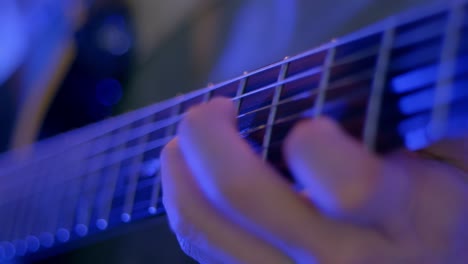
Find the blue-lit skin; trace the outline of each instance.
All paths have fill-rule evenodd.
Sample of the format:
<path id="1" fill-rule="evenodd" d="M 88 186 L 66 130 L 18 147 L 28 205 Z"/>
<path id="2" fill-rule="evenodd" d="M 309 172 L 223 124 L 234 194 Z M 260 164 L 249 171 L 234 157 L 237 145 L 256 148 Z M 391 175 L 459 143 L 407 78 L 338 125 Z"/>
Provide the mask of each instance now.
<path id="1" fill-rule="evenodd" d="M 330 120 L 323 118 L 300 123 L 285 140 L 284 155 L 293 175 L 303 188 L 299 193 L 273 169 L 259 158 L 239 136 L 236 130 L 233 104 L 228 100 L 216 99 L 209 103 L 193 108 L 180 124 L 177 137 L 163 151 L 161 162 L 162 167 L 163 199 L 170 223 L 183 249 L 200 262 L 255 263 L 462 263 L 468 263 L 468 188 L 465 183 L 468 179 L 468 140 L 445 141 L 426 151 L 429 155 L 399 151 L 385 157 L 375 155 L 345 134 Z M 428 158 L 432 155 L 438 156 L 437 162 Z"/>
<path id="2" fill-rule="evenodd" d="M 87 235 L 88 233 L 88 227 L 86 225 L 82 224 L 79 224 L 75 226 L 75 231 L 78 236 L 83 237 Z"/>
<path id="3" fill-rule="evenodd" d="M 69 241 L 70 237 L 70 233 L 67 229 L 63 228 L 59 228 L 56 233 L 56 237 L 58 241 L 64 243 Z"/>
<path id="4" fill-rule="evenodd" d="M 34 236 L 28 236 L 26 239 L 27 247 L 30 252 L 35 252 L 39 250 L 40 246 L 40 242 L 38 238 Z"/>

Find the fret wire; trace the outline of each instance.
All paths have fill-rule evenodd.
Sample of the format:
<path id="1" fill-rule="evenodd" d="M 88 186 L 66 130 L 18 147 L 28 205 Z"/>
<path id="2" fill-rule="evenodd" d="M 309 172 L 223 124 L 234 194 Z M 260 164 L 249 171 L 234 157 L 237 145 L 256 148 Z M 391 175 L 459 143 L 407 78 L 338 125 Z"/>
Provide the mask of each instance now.
<path id="1" fill-rule="evenodd" d="M 56 152 L 57 148 L 49 147 L 45 147 L 48 145 L 59 145 L 65 137 L 75 137 L 74 143 L 68 142 L 67 147 L 69 148 L 82 143 L 89 141 L 104 134 L 109 132 L 109 130 L 102 129 L 102 126 L 106 126 L 106 124 L 100 123 L 88 126 L 85 130 L 78 130 L 75 132 L 69 132 L 56 138 L 36 143 L 36 146 L 41 146 L 41 152 L 34 156 L 34 160 L 40 160 L 49 155 L 57 155 L 65 150 L 61 149 Z M 301 59 L 320 52 L 327 49 L 346 44 L 364 37 L 369 36 L 377 32 L 381 31 L 381 23 L 342 38 L 338 39 L 336 43 L 329 43 L 318 48 L 311 50 L 290 58 L 288 62 Z M 111 119 L 121 126 L 131 122 L 137 118 L 144 118 L 157 112 L 161 111 L 174 102 L 170 100 L 164 102 L 155 104 L 139 110 Z M 438 6 L 436 7 L 429 8 L 417 14 L 402 14 L 398 17 L 399 19 L 398 26 L 402 26 L 418 20 L 440 11 L 442 8 Z M 187 98 L 194 97 L 206 90 L 212 91 L 219 88 L 228 83 L 239 80 L 244 77 L 239 77 L 230 81 L 215 85 L 213 87 L 200 90 L 187 95 Z M 280 64 L 273 64 L 269 66 L 250 73 L 252 75 L 270 68 L 275 67 Z M 6 157 L 7 154 L 3 155 L 0 155 L 0 159 Z M 110 129 L 115 129 L 115 123 Z M 124 122 L 122 120 L 124 119 L 128 119 Z M 14 152 L 22 152 L 20 150 Z"/>
<path id="2" fill-rule="evenodd" d="M 34 220 L 31 224 L 31 229 L 35 230 L 37 235 L 39 235 L 39 231 L 42 224 L 43 223 L 41 215 L 37 215 L 44 212 L 41 209 L 42 206 L 41 199 L 43 199 L 43 195 L 42 195 L 37 197 L 32 195 L 31 200 L 33 212 L 36 216 L 35 215 Z M 37 192 L 46 192 L 46 183 L 45 185 L 48 175 L 44 167 L 38 167 L 35 173 L 36 174 L 35 179 L 35 183 L 38 184 L 34 187 L 39 191 Z M 26 196 L 24 199 L 27 200 Z"/>
<path id="3" fill-rule="evenodd" d="M 171 114 L 170 119 L 177 120 L 177 116 L 178 118 L 181 114 L 182 104 L 184 100 L 183 101 L 183 97 L 181 97 L 181 99 L 173 108 Z M 166 130 L 165 134 L 167 138 L 168 137 L 173 137 L 176 133 L 177 127 L 176 129 L 177 123 L 175 122 L 176 123 L 172 124 L 165 128 Z"/>
<path id="4" fill-rule="evenodd" d="M 112 148 L 119 146 L 119 145 L 128 143 L 128 141 L 134 140 L 146 135 L 157 131 L 158 130 L 166 129 L 176 123 L 180 120 L 180 116 L 176 116 L 178 117 L 169 118 L 163 122 L 156 122 L 145 125 L 139 128 L 133 130 L 131 135 L 127 141 L 123 140 L 118 140 L 109 145 L 99 144 L 99 141 L 96 141 L 97 146 L 90 155 L 97 155 Z M 100 140 L 105 141 L 105 138 Z"/>
<path id="5" fill-rule="evenodd" d="M 236 95 L 232 100 L 235 101 L 236 106 L 235 104 L 236 114 L 237 114 L 240 112 L 241 100 L 243 96 L 247 83 L 247 77 L 245 77 L 240 80 Z"/>
<path id="6" fill-rule="evenodd" d="M 289 82 L 291 82 L 307 76 L 313 75 L 314 70 L 315 72 L 316 74 L 320 73 L 320 69 L 315 69 L 311 71 L 305 72 L 291 78 L 288 78 L 279 83 L 275 83 L 271 85 L 264 87 L 258 89 L 249 93 L 243 94 L 242 92 L 237 95 L 233 98 L 234 102 L 235 100 L 239 100 L 243 98 L 258 92 L 271 88 L 271 89 L 279 85 L 283 85 Z M 153 126 L 155 126 L 162 127 L 170 125 L 179 121 L 182 116 L 180 116 L 175 120 L 162 120 Z M 244 87 L 246 79 L 245 80 L 245 76 L 240 83 L 239 87 Z M 209 91 L 212 91 L 221 86 L 213 86 L 215 87 Z M 4 171 L 0 171 L 0 177 L 5 173 Z M 303 58 L 302 56 L 298 56 L 294 58 L 297 59 Z M 331 45 L 331 47 L 334 47 L 338 44 L 334 43 L 336 44 Z M 188 98 L 194 97 L 193 96 L 189 94 Z M 163 108 L 158 110 L 166 109 L 168 108 L 166 107 Z M 292 59 L 288 59 L 287 61 L 292 61 Z M 157 113 L 158 112 L 153 112 L 153 114 Z M 237 102 L 238 105 L 241 102 Z M 105 130 L 107 129 L 102 129 Z"/>
<path id="7" fill-rule="evenodd" d="M 67 171 L 71 175 L 69 184 L 63 184 L 71 187 L 70 191 L 66 194 L 66 198 L 62 202 L 60 211 L 65 213 L 61 217 L 62 221 L 59 221 L 60 227 L 71 232 L 73 228 L 74 220 L 76 217 L 76 212 L 77 204 L 79 201 L 80 192 L 80 188 L 83 178 L 83 177 L 78 176 L 83 174 L 87 169 L 86 165 L 77 160 L 71 165 L 71 169 Z M 81 146 L 78 150 L 80 154 L 79 157 L 85 157 L 90 150 L 92 148 L 93 144 L 88 143 Z"/>
<path id="8" fill-rule="evenodd" d="M 119 162 L 119 160 L 111 160 L 111 161 L 107 163 L 103 163 L 98 161 L 95 161 L 95 159 L 100 159 L 101 155 L 98 156 L 93 158 L 90 162 L 94 164 L 103 164 L 103 166 L 94 166 L 90 165 L 90 170 L 86 173 L 91 173 L 95 171 L 111 165 L 117 162 Z M 157 141 L 150 143 L 152 148 L 155 148 L 162 145 L 166 144 L 169 139 L 170 138 L 159 140 L 158 141 L 163 143 L 157 145 Z M 288 102 L 292 98 L 288 98 L 280 102 L 278 105 L 280 105 L 284 102 Z M 130 157 L 136 154 L 131 154 L 124 157 L 126 158 Z M 102 140 L 98 142 L 102 145 L 103 144 L 104 144 Z M 330 90 L 334 89 L 333 85 L 331 85 Z M 271 105 L 267 107 L 276 107 L 272 105 Z M 315 89 L 312 93 L 316 93 Z M 310 94 L 310 92 L 306 92 L 306 94 Z M 129 154 L 132 151 L 128 151 Z M 296 98 L 298 97 L 293 97 Z"/>
<path id="9" fill-rule="evenodd" d="M 137 128 L 137 132 L 133 131 L 132 135 L 132 139 L 138 137 L 133 137 L 135 134 L 139 136 L 145 135 L 145 134 L 153 132 L 161 128 L 166 127 L 159 124 L 158 126 L 149 127 L 145 127 L 139 130 Z M 111 144 L 103 142 L 108 139 L 104 138 L 100 139 L 96 142 L 94 144 L 93 150 L 98 149 L 103 150 L 101 149 L 106 149 L 106 147 L 99 147 L 102 146 L 106 146 L 110 145 L 113 146 L 117 144 Z M 97 170 L 102 169 L 102 167 L 97 167 L 92 170 Z M 333 89 L 333 85 L 331 85 L 329 89 L 331 90 Z M 92 160 L 90 161 L 92 161 L 97 158 L 98 160 L 100 156 L 98 156 Z M 92 162 L 96 164 L 102 164 L 99 162 Z M 343 85 L 342 81 L 338 84 Z M 118 141 L 119 143 L 123 143 L 124 142 Z M 111 162 L 115 164 L 116 161 Z M 106 166 L 110 165 L 111 164 L 106 164 Z M 149 129 L 149 128 L 153 128 L 154 129 Z M 352 77 L 350 81 L 353 79 Z M 282 83 L 284 82 L 280 82 L 278 83 Z M 162 140 L 165 141 L 165 139 Z M 272 107 L 274 106 L 269 106 Z"/>
<path id="10" fill-rule="evenodd" d="M 371 151 L 376 151 L 376 146 L 377 134 L 384 92 L 386 85 L 386 73 L 389 66 L 392 47 L 394 42 L 395 34 L 394 22 L 389 22 L 387 28 L 383 34 L 379 54 L 377 61 L 376 69 L 371 88 L 370 97 L 367 109 L 363 132 L 363 141 L 366 147 Z"/>
<path id="11" fill-rule="evenodd" d="M 450 107 L 450 100 L 452 96 L 452 88 L 454 79 L 458 46 L 461 35 L 461 30 L 463 23 L 464 10 L 459 3 L 453 3 L 450 8 L 448 20 L 445 32 L 444 41 L 441 53 L 440 64 L 435 91 L 434 106 L 431 118 L 428 137 L 433 140 L 436 140 L 442 137 L 447 130 Z"/>
<path id="12" fill-rule="evenodd" d="M 63 205 L 67 200 L 66 197 L 70 195 L 69 189 L 70 185 L 65 185 L 60 188 L 53 188 L 51 183 L 48 184 L 50 191 L 48 196 L 50 200 L 46 203 L 52 212 L 50 216 L 49 215 L 48 227 L 47 229 L 52 237 L 52 242 L 56 236 L 58 240 L 62 239 L 66 240 L 69 238 L 61 238 L 58 232 L 60 228 L 64 228 L 60 221 L 62 216 L 69 207 L 73 208 L 71 204 L 65 205 L 65 210 L 61 210 Z M 56 176 L 51 178 L 55 182 L 57 181 L 57 177 L 61 179 L 68 180 L 74 178 L 73 173 L 70 169 L 73 165 L 79 163 L 77 158 L 79 155 L 75 157 L 71 156 L 63 160 L 62 158 L 61 162 L 57 162 L 60 167 L 56 167 L 54 171 L 48 174 Z M 86 144 L 80 146 L 80 148 L 75 150 L 76 153 L 83 154 L 83 150 L 88 145 Z M 65 231 L 69 233 L 69 228 Z M 53 204 L 52 207 L 48 205 Z"/>
<path id="13" fill-rule="evenodd" d="M 270 112 L 268 117 L 267 124 L 273 124 L 275 121 L 277 109 L 276 105 L 277 105 L 280 99 L 283 88 L 283 85 L 278 85 L 275 89 L 274 95 L 271 103 L 272 107 L 270 107 Z M 271 136 L 273 131 L 272 126 L 270 126 L 266 129 L 264 138 L 262 146 L 264 147 L 265 151 L 262 151 L 262 158 L 265 162 L 266 161 L 268 157 L 268 150 L 267 150 L 270 143 Z M 278 82 L 282 81 L 286 76 L 288 69 L 289 64 L 285 62 L 281 67 L 278 77 Z"/>
<path id="14" fill-rule="evenodd" d="M 121 161 L 119 160 L 111 160 L 110 162 L 104 163 L 95 160 L 97 159 L 99 159 L 98 160 L 102 158 L 100 154 L 99 156 L 93 158 L 90 162 L 93 164 L 104 164 L 101 166 L 94 166 L 90 165 L 90 170 L 86 173 L 91 173 L 95 171 L 99 170 L 105 167 L 110 166 L 115 163 Z M 165 138 L 167 139 L 158 140 L 151 143 L 150 142 L 151 148 L 156 148 L 163 145 L 167 143 L 167 141 L 171 138 Z M 138 150 L 136 154 L 133 154 L 134 151 L 129 151 L 127 152 L 131 155 L 127 155 L 126 154 L 125 159 L 133 156 L 138 154 Z M 283 103 L 283 101 L 288 101 L 292 98 L 289 98 L 282 101 L 277 105 L 279 105 Z M 102 140 L 98 141 L 101 145 L 104 144 Z M 329 89 L 331 90 L 335 88 L 331 85 Z M 272 105 L 271 105 L 267 107 L 276 107 Z M 307 92 L 308 95 L 311 92 Z M 313 92 L 316 93 L 315 89 Z M 342 85 L 341 82 L 340 85 Z M 160 142 L 162 143 L 157 143 Z"/>
<path id="15" fill-rule="evenodd" d="M 203 97 L 203 102 L 205 102 L 205 103 L 211 100 L 213 93 L 212 91 L 209 91 L 205 93 Z"/>
<path id="16" fill-rule="evenodd" d="M 328 89 L 329 85 L 330 74 L 331 68 L 333 65 L 334 58 L 335 58 L 336 51 L 335 47 L 328 50 L 327 56 L 323 67 L 320 83 L 318 90 L 318 95 L 315 102 L 315 106 L 314 117 L 316 118 L 322 115 L 323 107 L 325 101 L 326 91 Z"/>
<path id="17" fill-rule="evenodd" d="M 87 171 L 83 176 L 80 188 L 81 192 L 77 206 L 76 220 L 75 231 L 79 236 L 83 236 L 87 234 L 90 223 L 90 220 L 92 216 L 92 206 L 93 206 L 97 190 L 97 185 L 100 175 L 98 171 L 91 172 L 89 168 L 93 163 L 87 163 Z M 106 155 L 102 154 L 97 159 L 92 161 L 99 164 L 106 160 L 105 159 Z M 107 135 L 106 140 L 108 145 L 110 143 L 111 137 Z M 100 142 L 101 144 L 104 142 Z"/>
<path id="18" fill-rule="evenodd" d="M 141 172 L 135 168 L 131 170 L 131 177 L 126 189 L 124 207 L 121 217 L 123 222 L 127 222 L 131 220 L 134 205 L 138 182 L 138 178 Z M 166 133 L 166 138 L 172 138 L 175 133 L 174 125 L 167 128 Z M 172 113 L 172 116 L 179 116 L 182 109 L 182 100 Z M 134 162 L 132 166 L 136 167 L 142 161 L 145 151 L 143 150 L 139 156 Z M 142 139 L 142 146 L 144 146 L 148 139 L 148 135 Z M 154 157 L 156 161 L 154 162 L 159 162 L 160 157 Z M 170 130 L 173 129 L 173 131 Z"/>
<path id="19" fill-rule="evenodd" d="M 442 74 L 442 72 L 439 76 L 439 77 L 438 81 L 439 80 L 443 79 L 441 78 L 440 77 L 444 77 L 444 76 L 446 74 Z M 450 94 L 449 96 L 447 93 L 445 98 L 450 98 Z M 435 109 L 433 115 L 436 116 L 436 111 L 435 110 L 436 110 L 438 109 Z M 439 90 L 441 86 L 439 85 L 437 85 L 437 87 Z M 447 81 L 445 80 L 446 81 L 440 81 L 444 83 Z M 444 55 L 442 55 L 442 58 L 444 58 Z M 448 109 L 446 109 L 446 112 L 448 112 Z M 437 118 L 432 119 L 435 120 L 437 120 Z M 443 102 L 445 101 L 441 100 L 443 104 Z M 456 44 L 456 40 L 454 43 Z M 433 124 L 435 123 L 437 122 L 433 122 Z M 450 70 L 446 71 L 449 72 L 449 71 Z M 438 104 L 435 105 L 438 106 Z M 442 69 L 441 72 L 443 71 Z M 447 77 L 449 76 L 445 76 L 446 77 Z M 440 111 L 439 114 L 440 116 Z M 449 42 L 448 40 L 447 42 Z M 447 44 L 446 42 L 445 44 Z M 448 44 L 447 46 L 449 46 Z M 442 96 L 441 98 L 443 98 Z M 455 33 L 456 35 L 456 32 Z M 445 120 L 444 121 L 445 123 Z"/>
<path id="20" fill-rule="evenodd" d="M 29 220 L 28 219 L 27 215 L 29 211 L 28 209 L 29 203 L 28 205 L 28 201 L 25 197 L 24 199 L 20 199 L 16 204 L 15 213 L 13 214 L 9 214 L 13 217 L 12 218 L 16 219 L 14 223 L 14 227 L 12 227 L 13 231 L 11 236 L 16 239 L 20 238 L 20 235 L 22 231 L 21 229 L 25 226 L 25 221 Z M 24 187 L 21 191 L 26 193 L 31 192 L 34 185 L 30 182 L 35 178 L 30 176 L 29 181 L 24 182 Z M 38 165 L 34 163 L 35 167 Z"/>
<path id="21" fill-rule="evenodd" d="M 149 203 L 148 212 L 153 215 L 157 214 L 158 212 L 158 206 L 159 198 L 162 186 L 161 179 L 161 173 L 160 169 L 159 169 L 156 176 L 154 178 L 153 189 Z"/>
<path id="22" fill-rule="evenodd" d="M 104 183 L 102 187 L 102 197 L 100 197 L 101 201 L 97 201 L 98 214 L 96 222 L 96 226 L 101 229 L 106 229 L 109 222 L 109 217 L 113 199 L 113 196 L 119 176 L 119 172 L 121 171 L 121 165 L 124 159 L 124 155 L 127 149 L 126 145 L 122 145 L 118 148 L 122 151 L 118 152 L 114 152 L 109 155 L 113 156 L 117 156 L 118 162 L 109 168 L 110 172 L 108 171 L 104 173 L 108 176 L 104 178 L 110 177 L 110 182 L 104 179 Z M 124 127 L 124 132 L 114 136 L 118 138 L 127 138 L 130 132 L 130 126 Z M 110 188 L 106 188 L 108 183 L 110 184 Z M 99 211 L 99 206 L 103 207 Z"/>
<path id="23" fill-rule="evenodd" d="M 280 124 L 281 123 L 289 121 L 287 120 L 292 120 L 300 117 L 301 115 L 302 114 L 298 114 L 296 115 L 292 115 L 288 117 L 284 118 L 281 119 L 276 121 L 274 125 Z M 151 204 L 155 204 L 157 203 L 157 199 L 152 199 L 151 202 L 152 200 Z M 153 206 L 153 207 L 148 210 L 153 211 L 155 207 Z M 152 197 L 156 197 L 158 196 L 153 194 Z M 158 179 L 155 179 L 156 184 L 158 181 Z M 263 127 L 266 125 L 261 126 Z"/>
<path id="24" fill-rule="evenodd" d="M 143 156 L 145 152 L 142 152 L 134 161 L 130 170 L 130 179 L 125 192 L 124 208 L 121 215 L 121 220 L 124 222 L 128 222 L 131 220 L 134 202 L 135 197 L 137 189 L 138 180 L 140 173 L 141 166 L 141 162 L 143 162 Z"/>
<path id="25" fill-rule="evenodd" d="M 47 234 L 51 240 L 53 246 L 55 242 L 55 235 L 57 228 L 57 222 L 59 213 L 58 209 L 60 201 L 62 201 L 58 197 L 63 195 L 64 188 L 51 188 L 49 187 L 46 195 L 45 196 L 46 201 L 42 204 L 47 205 L 48 208 L 43 208 L 48 215 L 48 219 L 45 224 L 43 234 Z M 53 179 L 58 176 L 57 170 L 47 174 Z M 61 163 L 61 169 L 64 169 L 65 164 Z"/>
<path id="26" fill-rule="evenodd" d="M 39 184 L 36 186 L 31 186 L 33 185 L 29 183 L 30 187 L 35 187 L 41 189 L 45 189 L 47 180 L 50 176 L 46 173 L 44 173 L 44 168 L 42 167 L 37 168 L 38 164 L 34 164 L 37 169 L 32 177 L 26 180 L 32 181 L 34 178 L 34 181 Z M 11 218 L 16 220 L 8 229 L 10 230 L 9 235 L 10 239 L 15 239 L 15 237 L 19 231 L 17 229 L 21 227 L 20 225 L 19 225 L 21 221 L 17 221 L 21 217 L 18 217 L 19 210 L 23 210 L 26 209 L 22 206 L 18 206 L 13 209 L 16 211 L 13 217 L 13 213 Z M 24 199 L 20 199 L 18 203 L 19 203 L 23 202 L 23 206 L 24 204 L 24 200 L 28 200 L 25 197 Z M 44 198 L 42 197 L 38 198 L 35 202 L 39 201 Z M 35 220 L 38 222 L 42 219 L 39 218 Z"/>

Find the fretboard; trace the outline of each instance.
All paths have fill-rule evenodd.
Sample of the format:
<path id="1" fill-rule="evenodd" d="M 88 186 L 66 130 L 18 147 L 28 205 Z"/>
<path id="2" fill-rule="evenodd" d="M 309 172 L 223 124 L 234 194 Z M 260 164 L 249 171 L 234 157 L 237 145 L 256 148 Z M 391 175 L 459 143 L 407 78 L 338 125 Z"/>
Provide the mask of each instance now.
<path id="1" fill-rule="evenodd" d="M 165 213 L 161 199 L 159 154 L 166 143 L 175 136 L 178 123 L 190 107 L 220 96 L 232 98 L 237 108 L 239 132 L 259 155 L 270 162 L 287 176 L 288 172 L 281 155 L 281 144 L 288 132 L 299 120 L 324 115 L 335 119 L 350 134 L 364 143 L 370 150 L 382 153 L 402 147 L 412 150 L 421 149 L 445 137 L 458 136 L 468 130 L 468 8 L 465 1 L 455 1 L 451 4 L 444 4 L 390 18 L 379 24 L 345 38 L 334 40 L 320 47 L 253 72 L 247 73 L 235 79 L 188 94 L 38 143 L 33 146 L 3 155 L 0 161 L 0 211 L 0 260 L 21 256 L 58 245 L 145 218 Z"/>

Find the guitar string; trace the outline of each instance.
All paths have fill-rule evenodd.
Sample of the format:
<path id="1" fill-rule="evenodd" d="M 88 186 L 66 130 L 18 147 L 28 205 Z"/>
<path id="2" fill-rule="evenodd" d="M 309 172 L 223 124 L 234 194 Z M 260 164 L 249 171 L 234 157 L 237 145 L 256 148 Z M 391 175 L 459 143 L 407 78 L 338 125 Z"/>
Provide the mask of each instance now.
<path id="1" fill-rule="evenodd" d="M 452 89 L 447 89 L 444 87 L 451 87 L 454 81 L 455 69 L 456 65 L 452 63 L 457 57 L 457 51 L 460 44 L 461 31 L 463 26 L 465 13 L 463 9 L 458 9 L 454 4 L 451 9 L 445 31 L 444 40 L 440 60 L 440 66 L 438 72 L 436 88 L 434 95 L 434 104 L 435 106 L 431 117 L 430 130 L 430 135 L 429 136 L 435 139 L 442 137 L 446 129 L 446 121 L 449 115 L 449 109 L 445 102 L 448 102 L 452 96 Z"/>
<path id="2" fill-rule="evenodd" d="M 238 120 L 248 115 L 257 113 L 259 111 L 268 110 L 273 107 L 280 107 L 285 104 L 302 98 L 305 96 L 315 96 L 317 93 L 317 89 L 312 90 L 308 89 L 308 90 L 301 93 L 292 97 L 283 99 L 276 105 L 269 105 L 244 114 L 238 116 Z M 103 152 L 92 157 L 85 162 L 96 165 L 90 165 L 91 167 L 88 171 L 93 172 L 98 171 L 115 163 L 120 162 L 128 158 L 127 156 L 122 159 L 118 160 L 113 160 L 109 162 L 104 164 L 99 162 L 94 162 L 95 159 L 100 159 L 102 155 L 106 155 L 109 153 Z M 330 92 L 341 87 L 347 83 L 359 81 L 363 79 L 367 79 L 371 77 L 371 72 L 367 72 L 366 74 L 360 76 L 356 76 L 350 77 L 337 85 L 331 85 L 329 88 Z M 167 143 L 172 136 L 164 138 L 155 140 L 151 142 L 145 143 L 150 146 L 150 150 L 156 148 L 161 147 Z M 109 137 L 105 137 L 98 141 L 93 143 L 94 147 L 92 148 L 95 149 L 101 150 L 100 146 L 104 146 L 113 145 L 108 143 Z M 144 132 L 146 133 L 136 133 L 139 135 L 143 136 L 168 127 L 156 126 L 158 128 L 154 130 L 145 129 Z M 0 192 L 5 192 L 9 189 L 13 189 L 14 181 L 12 184 L 10 180 L 10 185 L 6 185 L 0 186 Z M 260 129 L 264 127 L 264 124 L 257 127 L 251 128 L 245 131 L 251 133 Z M 121 150 L 132 154 L 132 150 L 137 147 L 135 146 L 124 150 Z M 23 183 L 22 179 L 18 179 L 16 183 L 22 185 Z M 181 118 L 180 116 L 176 121 L 170 125 L 175 125 Z M 158 142 L 158 141 L 162 143 L 154 145 L 154 142 Z M 348 94 L 347 97 L 351 96 L 351 94 Z M 118 141 L 120 143 L 124 143 L 119 141 Z M 94 156 L 94 151 L 92 153 Z M 2 203 L 0 201 L 0 206 Z"/>
<path id="3" fill-rule="evenodd" d="M 142 202 L 141 200 L 140 202 Z"/>
<path id="4" fill-rule="evenodd" d="M 285 62 L 280 62 L 280 64 L 296 61 L 298 61 L 305 58 L 310 55 L 316 55 L 320 52 L 310 52 L 312 53 L 307 53 L 293 57 L 289 59 Z M 335 44 L 333 44 L 329 45 L 333 48 L 333 47 L 337 47 L 340 45 L 344 46 L 345 45 L 350 43 L 345 42 L 340 44 L 338 40 Z M 157 112 L 163 111 L 168 108 L 173 107 L 171 106 L 162 109 L 158 109 L 161 111 L 154 112 L 147 116 L 151 115 L 159 113 Z M 248 74 L 244 77 L 240 77 L 243 78 L 247 78 L 253 76 L 255 72 L 254 73 Z M 222 84 L 217 86 L 214 86 L 213 90 L 220 88 L 223 88 Z M 97 135 L 93 138 L 97 138 L 103 135 Z M 272 85 L 274 86 L 281 85 L 278 83 L 274 84 Z M 420 41 L 422 42 L 426 40 L 428 39 L 424 39 Z M 249 95 L 251 94 L 247 94 L 242 97 L 244 97 Z M 180 101 L 175 99 L 176 103 Z M 134 122 L 136 120 L 132 120 L 130 123 Z M 117 119 L 120 117 L 116 117 L 113 119 Z M 0 171 L 0 177 L 2 173 Z M 241 99 L 239 98 L 233 98 L 236 99 Z M 105 130 L 100 129 L 104 132 Z M 343 59 L 346 61 L 346 58 Z M 265 71 L 268 70 L 267 68 Z M 402 47 L 397 47 L 400 48 Z M 92 140 L 94 139 L 89 139 Z M 35 157 L 38 158 L 40 157 Z"/>
<path id="5" fill-rule="evenodd" d="M 90 172 L 95 172 L 103 169 L 104 168 L 132 157 L 133 149 L 137 147 L 133 147 L 133 148 L 122 150 L 130 154 L 121 159 L 112 160 L 108 163 L 103 164 L 98 162 L 93 162 L 93 159 L 86 161 L 95 164 L 98 166 L 91 167 Z M 277 107 L 288 102 L 292 102 L 299 99 L 313 96 L 317 93 L 316 89 L 312 91 L 307 91 L 287 99 L 282 101 L 275 106 Z M 160 139 L 147 143 L 148 147 L 145 150 L 145 152 L 164 146 L 170 139 L 170 137 L 164 139 Z M 259 130 L 265 128 L 265 123 L 256 127 L 245 130 L 240 134 L 249 134 Z M 265 107 L 264 107 L 252 112 L 260 111 L 266 109 L 273 107 L 270 105 Z M 9 189 L 16 189 L 9 186 L 5 186 L 2 191 L 6 191 Z M 239 119 L 249 114 L 247 112 L 246 114 L 239 116 Z M 99 155 L 93 158 L 98 159 L 103 155 Z M 278 125 L 282 121 L 278 121 L 273 125 Z M 333 91 L 333 88 L 329 89 Z M 135 155 L 139 154 L 137 152 Z M 365 76 L 361 78 L 365 78 Z"/>
<path id="6" fill-rule="evenodd" d="M 140 201 L 140 203 L 143 202 L 149 202 L 147 201 Z M 115 208 L 114 207 L 114 209 L 115 209 Z"/>
<path id="7" fill-rule="evenodd" d="M 299 118 L 304 114 L 300 113 L 299 114 L 291 115 L 287 117 L 280 119 L 277 120 L 274 125 L 278 125 L 295 119 Z M 166 143 L 160 142 L 158 143 L 154 144 L 145 150 L 146 151 L 144 152 L 151 151 L 152 149 L 161 147 Z M 145 153 L 143 152 L 136 152 L 138 153 L 133 153 L 128 156 L 128 158 L 129 158 L 135 155 L 139 155 L 143 153 Z M 252 130 L 248 131 L 243 132 L 245 137 L 245 134 L 249 134 L 253 132 Z M 61 183 L 57 183 L 57 185 L 63 184 L 67 184 L 69 182 L 59 182 Z M 264 129 L 265 127 L 265 125 L 261 125 L 258 129 Z M 97 173 L 98 171 L 91 170 L 92 173 Z M 82 175 L 83 176 L 87 176 L 88 174 L 89 173 Z M 108 164 L 108 166 L 111 166 L 113 164 Z M 114 162 L 118 162 L 120 161 L 116 161 Z"/>

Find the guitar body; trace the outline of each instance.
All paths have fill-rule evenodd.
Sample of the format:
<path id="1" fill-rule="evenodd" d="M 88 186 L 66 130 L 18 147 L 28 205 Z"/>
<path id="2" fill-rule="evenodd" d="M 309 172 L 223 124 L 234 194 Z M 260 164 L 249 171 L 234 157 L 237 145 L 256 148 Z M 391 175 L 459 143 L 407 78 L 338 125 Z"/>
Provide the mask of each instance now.
<path id="1" fill-rule="evenodd" d="M 217 95 L 232 97 L 238 106 L 240 132 L 258 153 L 274 164 L 287 175 L 287 169 L 283 164 L 279 146 L 287 131 L 301 118 L 325 113 L 341 123 L 348 132 L 375 150 L 383 152 L 399 147 L 415 149 L 427 146 L 429 139 L 415 141 L 412 132 L 421 133 L 420 122 L 433 118 L 434 124 L 443 123 L 452 132 L 450 121 L 435 118 L 430 113 L 438 113 L 454 106 L 457 117 L 465 115 L 464 96 L 455 88 L 456 97 L 441 102 L 449 108 L 422 104 L 411 97 L 425 91 L 428 87 L 437 82 L 432 64 L 461 60 L 456 72 L 448 75 L 454 86 L 464 85 L 468 70 L 464 67 L 466 49 L 459 45 L 461 51 L 441 59 L 439 55 L 445 44 L 454 41 L 450 28 L 460 29 L 460 43 L 465 44 L 466 24 L 458 23 L 457 16 L 466 14 L 466 0 L 453 5 L 443 4 L 394 18 L 356 34 L 331 42 L 321 47 L 223 83 L 89 126 L 5 155 L 0 160 L 0 179 L 19 177 L 1 188 L 5 197 L 10 195 L 22 202 L 0 204 L 5 212 L 11 213 L 11 218 L 0 219 L 0 263 L 14 259 L 25 262 L 54 263 L 150 263 L 194 263 L 181 252 L 165 220 L 161 198 L 158 155 L 163 146 L 174 134 L 177 123 L 188 108 Z M 430 85 L 422 81 L 404 82 L 405 78 L 416 72 L 430 79 Z M 278 49 L 276 56 L 290 53 L 296 48 Z M 14 159 L 26 153 L 33 153 L 30 157 L 19 161 Z M 47 210 L 36 212 L 41 202 L 47 206 Z M 400 109 L 404 98 L 409 98 L 410 103 Z M 32 198 L 22 197 L 21 193 L 30 193 Z M 226 56 L 237 53 L 227 49 Z M 425 126 L 424 131 L 433 132 Z"/>

